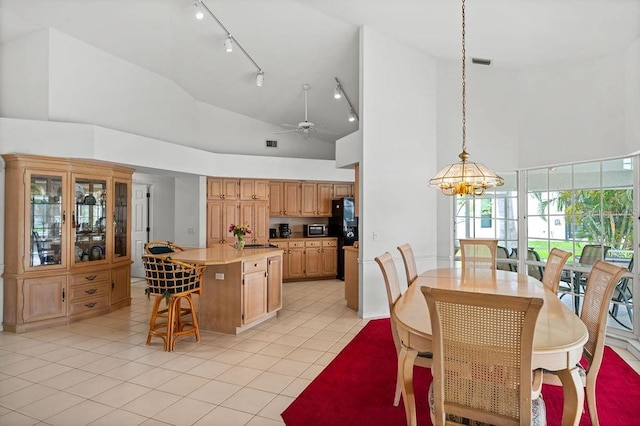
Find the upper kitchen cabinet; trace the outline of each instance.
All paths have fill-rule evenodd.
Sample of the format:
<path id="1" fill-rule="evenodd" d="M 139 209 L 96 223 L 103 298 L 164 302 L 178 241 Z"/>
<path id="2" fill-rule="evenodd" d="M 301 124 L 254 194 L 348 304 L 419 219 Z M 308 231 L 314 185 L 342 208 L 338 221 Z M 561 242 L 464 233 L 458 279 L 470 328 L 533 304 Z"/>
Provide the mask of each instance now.
<path id="1" fill-rule="evenodd" d="M 269 180 L 253 179 L 239 179 L 240 195 L 240 201 L 250 201 L 261 200 L 265 201 L 269 200 Z"/>
<path id="2" fill-rule="evenodd" d="M 237 200 L 239 196 L 239 179 L 209 177 L 207 180 L 207 195 L 209 200 Z"/>
<path id="3" fill-rule="evenodd" d="M 333 186 L 333 198 L 335 199 L 347 197 L 354 197 L 354 184 L 350 183 L 335 183 Z"/>
<path id="4" fill-rule="evenodd" d="M 301 216 L 306 217 L 314 217 L 318 216 L 323 217 L 330 217 L 332 213 L 332 209 L 331 202 L 333 198 L 333 184 L 329 183 L 303 182 L 301 186 L 302 199 L 301 208 Z"/>
<path id="5" fill-rule="evenodd" d="M 6 164 L 5 183 L 5 214 L 4 331 L 18 332 L 58 324 L 107 312 L 112 309 L 130 304 L 130 285 L 118 289 L 117 301 L 110 292 L 111 275 L 114 268 L 129 268 L 131 263 L 130 252 L 130 198 L 132 169 L 104 162 L 26 155 L 8 154 L 3 156 Z"/>
<path id="6" fill-rule="evenodd" d="M 300 216 L 301 206 L 301 183 L 298 181 L 271 181 L 269 185 L 269 204 L 270 202 L 269 214 L 271 217 Z"/>

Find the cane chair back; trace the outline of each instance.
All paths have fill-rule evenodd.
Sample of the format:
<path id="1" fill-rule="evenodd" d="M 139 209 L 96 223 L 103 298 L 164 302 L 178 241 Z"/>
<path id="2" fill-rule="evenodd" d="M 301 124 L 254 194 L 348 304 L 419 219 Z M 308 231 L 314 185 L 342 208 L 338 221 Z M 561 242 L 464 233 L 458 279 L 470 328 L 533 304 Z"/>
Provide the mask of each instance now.
<path id="1" fill-rule="evenodd" d="M 559 286 L 561 276 L 563 272 L 563 268 L 566 262 L 572 253 L 555 248 L 553 248 L 548 255 L 542 280 L 543 284 L 553 291 L 553 293 L 557 293 Z"/>
<path id="2" fill-rule="evenodd" d="M 151 241 L 144 245 L 144 253 L 157 255 L 176 252 L 184 251 L 184 248 L 169 241 Z"/>
<path id="3" fill-rule="evenodd" d="M 435 425 L 452 424 L 468 420 L 490 424 L 509 425 L 532 424 L 532 406 L 533 384 L 532 361 L 533 339 L 536 321 L 543 303 L 543 299 L 490 294 L 473 293 L 427 287 L 421 288 L 428 305 L 432 331 L 434 356 L 432 368 L 433 382 L 432 395 L 433 419 Z M 536 410 L 544 403 L 536 399 Z"/>
<path id="4" fill-rule="evenodd" d="M 497 240 L 493 239 L 459 239 L 460 243 L 462 264 L 462 268 L 473 268 L 496 269 Z"/>
<path id="5" fill-rule="evenodd" d="M 411 245 L 407 243 L 397 247 L 401 254 L 404 263 L 406 276 L 407 280 L 407 286 L 410 286 L 417 277 L 417 268 L 413 251 Z"/>
<path id="6" fill-rule="evenodd" d="M 393 307 L 401 295 L 400 283 L 396 267 L 393 259 L 390 253 L 387 252 L 375 258 L 382 272 L 388 297 L 388 302 L 391 319 L 391 327 L 392 335 L 397 354 L 399 354 L 401 347 L 401 343 L 395 322 L 392 315 Z M 431 367 L 431 353 L 419 353 L 414 362 L 414 365 L 429 368 Z M 402 371 L 397 371 L 396 389 L 394 397 L 394 406 L 398 406 L 400 400 L 402 383 Z"/>

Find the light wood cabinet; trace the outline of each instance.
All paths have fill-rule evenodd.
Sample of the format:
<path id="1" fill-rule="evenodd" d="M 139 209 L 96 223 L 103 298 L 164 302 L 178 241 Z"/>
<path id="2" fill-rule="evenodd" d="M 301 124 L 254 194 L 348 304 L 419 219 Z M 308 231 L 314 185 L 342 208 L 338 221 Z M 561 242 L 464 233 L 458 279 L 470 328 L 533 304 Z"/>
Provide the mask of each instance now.
<path id="1" fill-rule="evenodd" d="M 347 197 L 354 197 L 354 184 L 348 183 L 335 183 L 333 186 L 333 198 L 335 199 Z"/>
<path id="2" fill-rule="evenodd" d="M 239 179 L 240 195 L 240 200 L 243 201 L 259 200 L 268 201 L 269 199 L 269 181 L 265 180 L 257 179 Z"/>
<path id="3" fill-rule="evenodd" d="M 273 181 L 269 183 L 269 215 L 273 217 L 277 217 L 284 216 L 284 182 Z"/>
<path id="4" fill-rule="evenodd" d="M 223 178 L 209 177 L 207 180 L 207 196 L 210 201 L 216 199 L 221 200 L 237 200 L 239 197 L 239 179 Z"/>
<path id="5" fill-rule="evenodd" d="M 300 216 L 302 199 L 301 198 L 301 185 L 299 181 L 272 181 L 269 185 L 269 215 L 272 217 L 279 217 L 292 216 L 296 217 Z"/>
<path id="6" fill-rule="evenodd" d="M 111 271 L 110 302 L 111 306 L 117 305 L 116 306 L 125 304 L 129 296 L 129 290 L 131 279 L 131 267 L 122 267 L 120 268 L 115 268 Z"/>
<path id="7" fill-rule="evenodd" d="M 113 269 L 129 269 L 131 264 L 131 177 L 133 169 L 113 164 L 96 161 L 14 154 L 5 154 L 4 158 L 6 166 L 5 181 L 5 271 L 3 276 L 5 289 L 3 326 L 5 331 L 19 332 L 66 323 L 79 318 L 101 314 L 130 304 L 130 282 L 121 287 L 118 301 L 112 305 L 109 296 L 109 277 Z M 101 285 L 95 289 L 85 288 L 76 280 L 80 275 L 101 277 Z M 89 296 L 87 290 L 102 294 Z"/>
<path id="8" fill-rule="evenodd" d="M 345 296 L 347 307 L 356 311 L 358 311 L 359 305 L 359 278 L 358 263 L 359 249 L 352 246 L 343 246 L 344 256 L 344 268 Z"/>
<path id="9" fill-rule="evenodd" d="M 212 247 L 218 244 L 233 244 L 234 240 L 233 233 L 229 232 L 229 227 L 232 223 L 235 224 L 239 223 L 239 204 L 235 201 L 207 201 L 207 247 Z"/>
<path id="10" fill-rule="evenodd" d="M 248 243 L 257 244 L 267 244 L 269 239 L 269 205 L 268 201 L 249 201 L 240 203 L 240 214 L 239 223 L 247 222 L 252 232 L 250 235 L 245 237 L 245 241 Z"/>
<path id="11" fill-rule="evenodd" d="M 317 239 L 310 241 L 305 241 L 305 277 L 322 277 L 322 242 Z"/>
<path id="12" fill-rule="evenodd" d="M 304 240 L 297 240 L 293 241 L 289 241 L 287 253 L 287 268 L 286 279 L 291 280 L 300 279 L 305 277 L 305 247 Z"/>
<path id="13" fill-rule="evenodd" d="M 243 262 L 243 273 L 242 284 L 243 304 L 242 323 L 243 325 L 251 323 L 263 316 L 267 313 L 267 259 L 260 259 L 253 261 L 247 261 Z"/>
<path id="14" fill-rule="evenodd" d="M 304 217 L 328 217 L 332 215 L 331 202 L 333 198 L 333 184 L 327 183 L 304 182 L 301 184 L 302 202 L 300 215 Z"/>
<path id="15" fill-rule="evenodd" d="M 267 312 L 271 312 L 276 311 L 282 308 L 282 268 L 283 264 L 282 260 L 282 256 L 272 256 L 267 259 Z"/>
<path id="16" fill-rule="evenodd" d="M 337 277 L 337 258 L 338 254 L 337 249 L 337 240 L 322 240 L 322 276 L 329 277 Z"/>

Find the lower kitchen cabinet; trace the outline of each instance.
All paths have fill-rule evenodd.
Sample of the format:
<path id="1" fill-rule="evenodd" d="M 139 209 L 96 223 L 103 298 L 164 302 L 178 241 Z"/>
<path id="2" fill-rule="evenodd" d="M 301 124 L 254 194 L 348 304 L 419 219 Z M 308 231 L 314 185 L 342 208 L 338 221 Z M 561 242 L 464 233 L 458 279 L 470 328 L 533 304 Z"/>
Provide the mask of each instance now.
<path id="1" fill-rule="evenodd" d="M 282 268 L 283 264 L 281 256 L 272 256 L 267 259 L 267 312 L 272 312 L 282 308 L 282 276 L 283 272 Z"/>
<path id="2" fill-rule="evenodd" d="M 242 280 L 243 292 L 243 303 L 242 324 L 246 325 L 258 319 L 267 313 L 267 259 L 259 259 L 259 260 L 243 262 L 243 276 Z"/>
<path id="3" fill-rule="evenodd" d="M 290 281 L 318 278 L 335 278 L 337 274 L 337 239 L 330 237 L 326 238 L 277 239 L 268 241 L 283 250 L 283 280 Z"/>

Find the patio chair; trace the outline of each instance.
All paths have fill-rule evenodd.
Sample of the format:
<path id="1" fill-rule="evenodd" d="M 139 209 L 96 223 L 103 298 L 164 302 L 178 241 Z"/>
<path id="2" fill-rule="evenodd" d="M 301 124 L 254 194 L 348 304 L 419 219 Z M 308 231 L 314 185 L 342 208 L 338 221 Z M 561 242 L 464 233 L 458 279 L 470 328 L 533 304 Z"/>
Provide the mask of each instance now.
<path id="1" fill-rule="evenodd" d="M 543 303 L 543 299 L 490 294 L 483 294 L 433 288 L 421 287 L 428 305 L 432 331 L 434 356 L 432 368 L 433 381 L 429 390 L 429 403 L 433 425 L 465 424 L 526 425 L 546 425 L 546 408 L 536 389 L 532 367 L 533 336 L 537 318 Z"/>
<path id="2" fill-rule="evenodd" d="M 496 249 L 496 258 L 499 259 L 509 259 L 509 254 L 507 248 L 498 245 Z M 496 260 L 497 263 L 496 268 L 500 270 L 513 271 L 513 268 L 511 264 L 507 262 L 499 262 Z"/>
<path id="3" fill-rule="evenodd" d="M 397 247 L 401 254 L 404 263 L 406 276 L 407 280 L 407 286 L 410 286 L 415 279 L 416 279 L 418 274 L 414 255 L 412 249 L 411 245 L 408 243 Z"/>
<path id="4" fill-rule="evenodd" d="M 393 340 L 395 345 L 397 354 L 400 353 L 401 344 L 395 323 L 391 314 L 395 303 L 400 297 L 402 293 L 400 289 L 400 283 L 397 272 L 396 266 L 390 253 L 387 252 L 375 258 L 382 272 L 387 292 L 389 308 L 391 319 L 391 328 Z M 431 352 L 420 352 L 414 361 L 414 365 L 427 368 L 431 368 L 432 356 Z M 393 405 L 398 407 L 402 390 L 402 371 L 397 371 L 396 387 Z"/>
<path id="5" fill-rule="evenodd" d="M 584 293 L 583 289 L 587 284 L 589 274 L 577 271 L 573 271 L 573 277 L 569 271 L 563 275 L 561 281 L 569 283 L 566 285 L 560 285 L 559 290 L 561 299 L 565 294 L 573 292 L 574 296 L 574 312 L 578 315 L 580 311 L 580 294 Z M 596 261 L 605 259 L 611 247 L 602 245 L 594 245 L 590 244 L 583 247 L 578 261 L 580 266 L 588 266 L 593 265 Z"/>
<path id="6" fill-rule="evenodd" d="M 462 268 L 473 268 L 496 269 L 497 240 L 493 239 L 459 239 L 460 244 L 462 264 Z"/>
<path id="7" fill-rule="evenodd" d="M 585 388 L 589 415 L 592 425 L 599 425 L 596 402 L 596 394 L 595 390 L 597 377 L 602 362 L 606 333 L 606 320 L 610 302 L 614 289 L 627 269 L 600 260 L 596 260 L 589 275 L 584 296 L 583 308 L 580 317 L 588 331 L 589 337 L 583 348 L 583 356 L 587 364 L 586 368 L 579 364 L 577 366 Z M 555 372 L 544 372 L 543 383 L 554 385 L 562 385 Z"/>
<path id="8" fill-rule="evenodd" d="M 623 327 L 630 330 L 632 329 L 633 321 L 633 298 L 631 284 L 633 280 L 629 277 L 622 277 L 614 289 L 612 297 L 613 302 L 609 311 L 609 315 L 619 324 Z M 621 308 L 625 308 L 629 319 L 629 325 L 622 322 L 618 317 Z M 634 262 L 634 258 L 632 257 L 627 269 L 632 273 Z"/>

